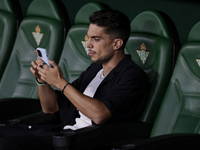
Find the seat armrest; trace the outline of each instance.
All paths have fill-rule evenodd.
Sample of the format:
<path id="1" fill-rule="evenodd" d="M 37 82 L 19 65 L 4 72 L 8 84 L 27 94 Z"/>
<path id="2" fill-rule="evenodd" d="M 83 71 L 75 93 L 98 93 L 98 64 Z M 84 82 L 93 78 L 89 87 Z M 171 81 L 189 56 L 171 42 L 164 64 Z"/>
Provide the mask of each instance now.
<path id="1" fill-rule="evenodd" d="M 5 98 L 0 100 L 0 122 L 5 121 L 27 115 L 41 111 L 42 107 L 41 109 L 40 101 L 38 99 L 20 98 Z"/>
<path id="2" fill-rule="evenodd" d="M 200 134 L 181 133 L 179 134 L 172 134 L 159 136 L 143 140 L 135 142 L 119 147 L 113 147 L 112 150 L 147 150 L 151 149 L 155 150 L 172 149 L 180 149 L 184 150 L 193 149 L 200 149 L 200 142 L 199 144 L 200 138 Z"/>
<path id="3" fill-rule="evenodd" d="M 18 123 L 23 124 L 39 125 L 50 124 L 56 124 L 60 123 L 60 117 L 59 112 L 57 112 L 53 114 L 48 114 L 41 111 L 30 115 L 25 116 L 17 119 Z M 13 121 L 15 121 L 14 119 Z"/>
<path id="4" fill-rule="evenodd" d="M 88 149 L 86 150 L 98 148 L 105 145 L 106 144 L 111 143 L 129 138 L 148 138 L 150 134 L 152 128 L 152 124 L 137 122 L 124 122 L 122 123 L 111 123 L 97 126 L 93 125 L 80 129 L 74 131 L 72 130 L 65 130 L 60 133 L 53 136 L 53 141 L 55 150 L 76 149 Z"/>

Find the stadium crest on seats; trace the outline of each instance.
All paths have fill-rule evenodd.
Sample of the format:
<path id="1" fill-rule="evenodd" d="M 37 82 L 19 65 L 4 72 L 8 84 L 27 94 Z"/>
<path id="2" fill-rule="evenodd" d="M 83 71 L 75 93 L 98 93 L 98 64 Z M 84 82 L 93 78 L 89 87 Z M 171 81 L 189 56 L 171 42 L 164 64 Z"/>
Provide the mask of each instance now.
<path id="1" fill-rule="evenodd" d="M 85 39 L 85 41 L 81 41 L 84 48 L 88 56 L 89 52 L 88 50 L 90 49 L 86 47 L 87 42 L 88 40 L 88 36 L 86 34 Z"/>
<path id="2" fill-rule="evenodd" d="M 40 43 L 42 39 L 43 35 L 44 34 L 40 33 L 41 30 L 38 24 L 35 28 L 35 31 L 37 32 L 32 32 L 34 38 L 38 46 L 39 46 Z"/>
<path id="3" fill-rule="evenodd" d="M 142 50 L 136 50 L 143 64 L 144 65 L 150 53 L 151 52 L 146 51 L 146 46 L 143 42 L 140 46 L 140 49 Z"/>
<path id="4" fill-rule="evenodd" d="M 197 62 L 200 68 L 200 59 L 196 59 Z"/>

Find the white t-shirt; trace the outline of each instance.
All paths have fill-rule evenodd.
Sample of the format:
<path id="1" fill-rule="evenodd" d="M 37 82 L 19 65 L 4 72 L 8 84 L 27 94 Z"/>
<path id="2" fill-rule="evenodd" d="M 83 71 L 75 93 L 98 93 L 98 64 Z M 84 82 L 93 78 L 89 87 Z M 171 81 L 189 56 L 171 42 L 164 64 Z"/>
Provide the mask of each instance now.
<path id="1" fill-rule="evenodd" d="M 93 97 L 98 87 L 105 77 L 104 75 L 103 77 L 103 69 L 101 69 L 97 74 L 93 80 L 92 80 L 83 93 L 84 94 L 90 97 Z M 73 126 L 69 125 L 67 125 L 63 128 L 65 129 L 69 129 L 76 130 L 87 126 L 92 125 L 92 121 L 82 113 L 79 110 L 80 118 L 76 118 L 75 120 L 76 122 Z"/>

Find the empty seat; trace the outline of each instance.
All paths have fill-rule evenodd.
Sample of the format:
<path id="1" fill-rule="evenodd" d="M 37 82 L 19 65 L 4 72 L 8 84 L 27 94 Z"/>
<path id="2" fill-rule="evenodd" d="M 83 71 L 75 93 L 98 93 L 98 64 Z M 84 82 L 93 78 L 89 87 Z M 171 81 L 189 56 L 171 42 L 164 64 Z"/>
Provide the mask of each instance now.
<path id="1" fill-rule="evenodd" d="M 30 5 L 27 11 L 27 17 L 23 19 L 20 26 L 15 43 L 11 57 L 6 68 L 5 73 L 2 79 L 0 86 L 0 98 L 18 97 L 33 98 L 38 98 L 37 90 L 37 86 L 35 83 L 34 77 L 30 71 L 31 61 L 36 60 L 36 56 L 34 50 L 38 47 L 46 48 L 49 54 L 49 58 L 54 60 L 58 62 L 63 47 L 64 35 L 64 26 L 62 20 L 61 14 L 55 0 L 45 0 L 41 1 L 37 0 L 34 0 Z"/>
<path id="2" fill-rule="evenodd" d="M 66 10 L 62 10 L 58 3 L 62 2 L 59 0 L 34 0 L 28 8 L 27 13 L 27 17 L 23 19 L 20 25 L 12 53 L 6 68 L 0 84 L 0 106 L 3 108 L 0 108 L 0 118 L 7 116 L 11 116 L 11 114 L 19 114 L 26 111 L 30 113 L 33 112 L 40 111 L 41 109 L 38 97 L 37 85 L 35 81 L 35 78 L 30 70 L 31 65 L 31 61 L 35 61 L 37 57 L 34 50 L 38 47 L 46 48 L 48 52 L 49 58 L 53 60 L 58 63 L 63 47 L 65 39 L 64 39 L 67 29 L 70 26 L 65 23 L 70 21 L 65 21 L 63 20 L 67 14 Z M 12 110 L 12 112 L 4 113 L 8 110 Z M 36 103 L 37 108 L 31 103 Z M 15 101 L 13 105 L 11 101 Z M 27 105 L 23 102 L 27 101 Z M 28 102 L 28 98 L 30 98 Z M 20 104 L 17 106 L 15 105 Z"/>
<path id="3" fill-rule="evenodd" d="M 140 121 L 145 122 L 153 123 L 154 121 L 161 103 L 171 77 L 174 64 L 176 58 L 176 54 L 178 53 L 180 46 L 176 29 L 171 19 L 165 14 L 161 12 L 153 10 L 148 10 L 141 13 L 135 17 L 131 23 L 131 34 L 129 39 L 126 45 L 126 49 L 127 53 L 131 54 L 132 60 L 142 68 L 146 73 L 148 77 L 150 85 L 150 89 L 149 93 L 148 100 L 145 110 L 141 116 Z"/>
<path id="4" fill-rule="evenodd" d="M 158 115 L 155 123 L 156 123 L 152 132 L 151 136 L 156 136 L 165 134 L 178 133 L 199 133 L 198 127 L 199 129 L 200 105 L 200 74 L 200 35 L 199 37 L 200 29 L 200 21 L 192 28 L 189 34 L 188 39 L 188 43 L 184 44 L 180 51 L 173 75 L 166 93 Z"/>
<path id="5" fill-rule="evenodd" d="M 13 1 L 11 0 L 1 0 L 0 3 L 0 43 L 0 81 L 10 56 L 14 43 L 19 25 L 22 19 L 22 14 L 20 6 L 18 0 Z"/>

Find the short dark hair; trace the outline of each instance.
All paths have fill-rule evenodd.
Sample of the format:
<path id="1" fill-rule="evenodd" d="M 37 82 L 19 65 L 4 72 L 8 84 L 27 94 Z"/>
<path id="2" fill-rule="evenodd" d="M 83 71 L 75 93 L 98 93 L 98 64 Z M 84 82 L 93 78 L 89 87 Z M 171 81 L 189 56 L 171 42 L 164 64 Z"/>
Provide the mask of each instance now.
<path id="1" fill-rule="evenodd" d="M 109 34 L 110 38 L 119 38 L 123 40 L 123 44 L 121 48 L 124 48 L 130 35 L 130 21 L 127 16 L 123 14 L 123 13 L 116 10 L 101 10 L 93 13 L 89 18 L 89 20 L 91 24 L 95 24 L 98 26 L 102 27 L 106 27 L 105 29 L 105 33 L 108 34 Z"/>

